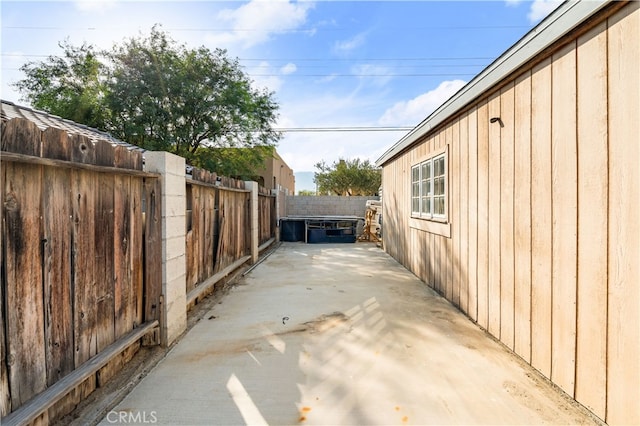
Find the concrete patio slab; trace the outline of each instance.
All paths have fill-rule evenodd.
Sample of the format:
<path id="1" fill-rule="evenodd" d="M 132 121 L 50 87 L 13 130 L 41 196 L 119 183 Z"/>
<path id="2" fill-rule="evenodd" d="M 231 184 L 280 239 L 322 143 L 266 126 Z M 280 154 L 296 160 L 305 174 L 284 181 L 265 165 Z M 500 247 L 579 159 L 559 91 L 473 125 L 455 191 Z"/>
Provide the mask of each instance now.
<path id="1" fill-rule="evenodd" d="M 373 244 L 307 245 L 300 243 L 286 243 L 246 276 L 205 317 L 188 332 L 167 356 L 120 404 L 103 419 L 101 425 L 138 423 L 178 425 L 294 425 L 527 424 L 594 424 L 587 411 L 569 399 L 516 356 L 491 338 L 445 300 Z"/>

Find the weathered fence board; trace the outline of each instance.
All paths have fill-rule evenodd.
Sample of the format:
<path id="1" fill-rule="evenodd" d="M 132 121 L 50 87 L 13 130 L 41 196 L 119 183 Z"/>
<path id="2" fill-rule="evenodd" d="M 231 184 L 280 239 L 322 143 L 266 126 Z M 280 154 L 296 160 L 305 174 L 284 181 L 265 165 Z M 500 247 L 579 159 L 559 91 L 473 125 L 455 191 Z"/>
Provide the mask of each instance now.
<path id="1" fill-rule="evenodd" d="M 74 176 L 72 183 L 74 234 L 72 256 L 72 266 L 74 273 L 74 322 L 75 360 L 75 367 L 79 366 L 97 353 L 96 309 L 95 296 L 97 273 L 96 269 L 94 249 L 95 245 L 95 212 L 97 177 L 94 173 L 79 170 Z"/>
<path id="2" fill-rule="evenodd" d="M 73 332 L 73 317 L 71 275 L 72 208 L 69 193 L 71 185 L 71 170 L 57 169 L 45 167 L 43 173 L 44 182 L 42 215 L 43 219 L 43 257 L 46 357 L 47 357 L 47 386 L 51 385 L 74 369 Z"/>
<path id="3" fill-rule="evenodd" d="M 3 417 L 11 411 L 11 403 L 9 383 L 8 379 L 7 352 L 7 343 L 5 329 L 5 308 L 3 302 L 6 285 L 5 274 L 0 272 L 0 417 Z M 4 192 L 6 176 L 6 167 L 0 167 L 0 228 L 5 236 L 4 219 Z M 0 243 L 0 271 L 5 271 L 4 251 L 3 243 Z"/>
<path id="4" fill-rule="evenodd" d="M 2 151 L 39 157 L 41 152 L 41 131 L 35 124 L 25 119 L 17 118 L 7 123 L 3 123 L 1 142 L 1 149 Z"/>
<path id="5" fill-rule="evenodd" d="M 42 168 L 38 166 L 10 164 L 5 164 L 6 174 L 4 200 L 4 209 L 5 271 L 7 279 L 6 298 L 6 306 L 10 306 L 6 313 L 7 321 L 6 328 L 7 332 L 8 368 L 11 393 L 12 407 L 18 407 L 46 388 L 46 357 L 44 347 L 44 318 L 41 255 L 42 244 L 41 235 L 40 205 Z"/>
<path id="6" fill-rule="evenodd" d="M 162 233 L 161 211 L 160 200 L 160 183 L 159 179 L 145 179 L 144 186 L 144 198 L 146 203 L 145 220 L 145 269 L 144 292 L 145 296 L 144 317 L 144 321 L 160 320 L 160 303 L 162 276 L 162 247 L 161 243 Z"/>
<path id="7" fill-rule="evenodd" d="M 99 353 L 114 340 L 114 232 L 114 176 L 103 175 L 98 177 L 98 184 L 101 189 L 97 195 L 95 215 L 95 249 L 96 275 L 95 288 L 97 347 Z"/>

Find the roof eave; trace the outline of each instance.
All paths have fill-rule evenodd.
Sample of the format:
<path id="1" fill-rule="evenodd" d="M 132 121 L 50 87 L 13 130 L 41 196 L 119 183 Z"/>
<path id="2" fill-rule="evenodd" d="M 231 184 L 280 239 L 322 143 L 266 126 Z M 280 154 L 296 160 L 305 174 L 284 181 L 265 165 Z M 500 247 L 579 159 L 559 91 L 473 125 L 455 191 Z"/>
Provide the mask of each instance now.
<path id="1" fill-rule="evenodd" d="M 419 124 L 411 131 L 392 146 L 376 161 L 376 165 L 380 167 L 425 136 L 433 129 L 515 71 L 540 53 L 549 46 L 574 29 L 613 0 L 597 1 L 588 0 L 576 1 L 567 0 L 475 77 Z"/>

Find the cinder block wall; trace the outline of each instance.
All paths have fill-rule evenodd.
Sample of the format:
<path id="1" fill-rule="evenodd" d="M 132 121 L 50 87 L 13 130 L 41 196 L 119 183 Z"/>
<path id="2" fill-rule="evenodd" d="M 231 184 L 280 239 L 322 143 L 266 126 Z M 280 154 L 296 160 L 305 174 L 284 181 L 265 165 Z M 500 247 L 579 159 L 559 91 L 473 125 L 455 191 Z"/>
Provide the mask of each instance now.
<path id="1" fill-rule="evenodd" d="M 366 203 L 367 200 L 380 200 L 379 196 L 286 196 L 286 216 L 314 216 L 337 215 L 343 215 L 365 217 Z"/>

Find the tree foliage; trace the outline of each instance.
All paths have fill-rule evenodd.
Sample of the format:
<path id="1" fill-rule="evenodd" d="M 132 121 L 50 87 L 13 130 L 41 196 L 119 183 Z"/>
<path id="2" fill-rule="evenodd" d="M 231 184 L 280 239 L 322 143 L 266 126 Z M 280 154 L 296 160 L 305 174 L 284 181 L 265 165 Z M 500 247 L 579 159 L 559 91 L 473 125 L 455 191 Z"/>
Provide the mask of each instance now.
<path id="1" fill-rule="evenodd" d="M 341 159 L 328 166 L 323 160 L 313 166 L 320 171 L 314 173 L 314 181 L 317 185 L 320 193 L 328 193 L 334 195 L 376 195 L 381 184 L 381 171 L 373 165 L 367 160 L 362 161 L 358 158 L 351 160 L 347 160 Z"/>
<path id="2" fill-rule="evenodd" d="M 93 127 L 106 129 L 107 114 L 102 103 L 106 73 L 105 67 L 98 58 L 99 55 L 91 45 L 84 44 L 78 47 L 73 46 L 66 40 L 58 44 L 64 53 L 59 57 L 51 56 L 40 62 L 31 61 L 20 67 L 26 77 L 14 84 L 26 100 L 35 108 Z"/>
<path id="3" fill-rule="evenodd" d="M 109 132 L 115 137 L 147 149 L 168 151 L 185 157 L 189 164 L 225 174 L 244 176 L 254 167 L 273 153 L 273 148 L 282 135 L 272 129 L 277 117 L 278 106 L 271 92 L 255 89 L 237 61 L 228 58 L 226 50 L 201 47 L 194 49 L 178 44 L 156 26 L 148 36 L 134 37 L 114 46 L 111 51 L 96 53 L 92 46 L 73 47 L 67 42 L 61 45 L 65 53 L 62 58 L 51 57 L 42 62 L 31 62 L 21 68 L 27 77 L 15 84 L 25 98 L 36 108 Z M 265 147 L 269 149 L 234 151 L 217 150 L 217 148 L 238 148 Z M 238 167 L 231 171 L 230 164 L 234 164 Z"/>

